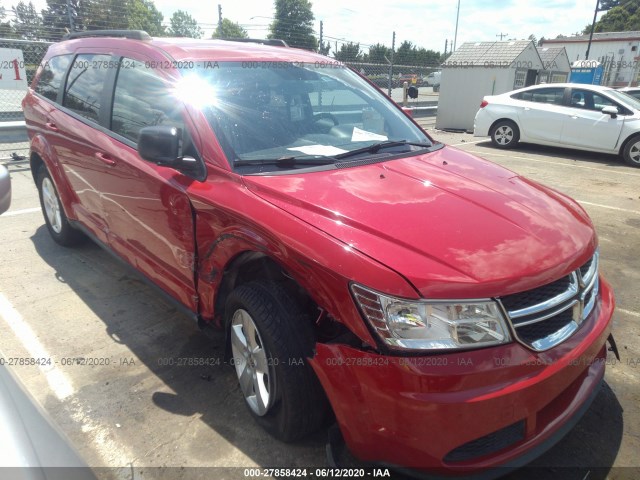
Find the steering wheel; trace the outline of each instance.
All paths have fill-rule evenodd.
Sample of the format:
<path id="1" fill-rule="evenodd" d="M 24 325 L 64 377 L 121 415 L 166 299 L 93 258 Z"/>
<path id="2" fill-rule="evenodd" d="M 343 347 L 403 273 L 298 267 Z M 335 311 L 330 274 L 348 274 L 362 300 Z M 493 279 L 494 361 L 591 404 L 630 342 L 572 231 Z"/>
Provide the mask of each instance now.
<path id="1" fill-rule="evenodd" d="M 314 114 L 314 121 L 320 120 L 321 119 L 326 118 L 332 121 L 334 125 L 335 126 L 339 125 L 339 121 L 337 119 L 333 114 L 326 112 L 322 112 L 320 113 Z"/>

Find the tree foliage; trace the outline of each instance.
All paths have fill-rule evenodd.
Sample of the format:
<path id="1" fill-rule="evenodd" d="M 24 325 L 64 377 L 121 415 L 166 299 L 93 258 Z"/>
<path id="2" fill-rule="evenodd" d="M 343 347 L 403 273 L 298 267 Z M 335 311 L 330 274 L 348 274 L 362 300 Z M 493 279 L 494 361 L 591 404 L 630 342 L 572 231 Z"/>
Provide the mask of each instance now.
<path id="1" fill-rule="evenodd" d="M 17 37 L 27 40 L 39 40 L 42 36 L 42 26 L 43 28 L 42 18 L 31 1 L 27 5 L 24 1 L 20 1 L 13 9 L 14 18 L 12 26 L 14 32 Z"/>
<path id="2" fill-rule="evenodd" d="M 44 37 L 49 40 L 59 40 L 66 31 L 79 31 L 101 29 L 124 29 L 143 30 L 154 36 L 161 36 L 165 34 L 162 24 L 164 17 L 156 7 L 152 0 L 69 0 L 70 12 L 67 8 L 67 0 L 47 0 L 47 7 L 42 10 L 42 21 L 46 33 Z"/>
<path id="3" fill-rule="evenodd" d="M 360 51 L 360 43 L 349 42 L 347 43 L 343 43 L 338 51 L 334 53 L 334 57 L 338 60 L 344 62 L 357 62 L 362 61 L 362 54 Z"/>
<path id="4" fill-rule="evenodd" d="M 427 50 L 423 48 L 419 48 L 410 41 L 404 40 L 394 54 L 394 64 L 399 65 L 424 66 L 436 66 L 440 64 L 441 60 L 441 53 L 431 50 Z"/>
<path id="5" fill-rule="evenodd" d="M 248 38 L 247 31 L 236 22 L 233 22 L 225 17 L 220 24 L 213 33 L 212 38 L 228 39 L 237 38 Z"/>
<path id="6" fill-rule="evenodd" d="M 364 57 L 364 62 L 374 63 L 378 63 L 382 64 L 390 62 L 391 54 L 391 49 L 382 44 L 378 43 L 369 47 L 369 52 Z"/>
<path id="7" fill-rule="evenodd" d="M 640 0 L 617 1 L 613 0 L 608 2 L 601 0 L 600 4 L 601 6 L 600 10 L 604 10 L 603 5 L 608 11 L 595 24 L 594 32 L 612 32 L 635 31 L 640 30 Z M 583 34 L 589 34 L 591 30 L 591 23 L 583 29 Z"/>
<path id="8" fill-rule="evenodd" d="M 312 3 L 308 0 L 275 0 L 275 18 L 273 22 L 270 26 L 269 38 L 285 40 L 290 46 L 313 50 L 317 50 L 318 44 L 317 40 L 314 35 L 313 26 L 314 16 L 312 10 Z"/>
<path id="9" fill-rule="evenodd" d="M 181 10 L 176 10 L 170 19 L 170 26 L 167 33 L 171 36 L 180 37 L 201 38 L 203 33 L 196 20 L 191 15 L 186 12 Z"/>

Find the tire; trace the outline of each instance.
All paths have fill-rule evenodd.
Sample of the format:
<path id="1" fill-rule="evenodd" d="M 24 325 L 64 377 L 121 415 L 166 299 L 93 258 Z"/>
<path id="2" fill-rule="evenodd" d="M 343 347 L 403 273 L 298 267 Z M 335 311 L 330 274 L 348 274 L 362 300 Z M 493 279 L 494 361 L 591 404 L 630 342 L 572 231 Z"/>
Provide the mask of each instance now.
<path id="1" fill-rule="evenodd" d="M 240 389 L 251 414 L 257 422 L 274 437 L 285 442 L 295 441 L 317 430 L 324 421 L 328 403 L 315 373 L 307 361 L 307 357 L 312 357 L 315 341 L 311 324 L 305 320 L 305 316 L 283 288 L 276 285 L 251 282 L 236 288 L 227 299 L 225 313 L 232 353 L 232 361 L 239 381 Z"/>
<path id="2" fill-rule="evenodd" d="M 636 135 L 629 140 L 625 146 L 623 153 L 623 158 L 626 163 L 631 166 L 638 168 L 640 168 L 640 135 Z"/>
<path id="3" fill-rule="evenodd" d="M 513 148 L 518 144 L 520 137 L 519 127 L 513 122 L 509 120 L 501 120 L 492 127 L 490 134 L 491 140 L 494 146 L 503 149 L 508 149 Z"/>
<path id="4" fill-rule="evenodd" d="M 82 243 L 86 238 L 83 233 L 75 229 L 71 226 L 61 205 L 57 191 L 49 173 L 45 166 L 41 166 L 37 173 L 36 182 L 39 194 L 41 207 L 46 226 L 51 236 L 57 244 L 67 247 L 71 247 Z"/>

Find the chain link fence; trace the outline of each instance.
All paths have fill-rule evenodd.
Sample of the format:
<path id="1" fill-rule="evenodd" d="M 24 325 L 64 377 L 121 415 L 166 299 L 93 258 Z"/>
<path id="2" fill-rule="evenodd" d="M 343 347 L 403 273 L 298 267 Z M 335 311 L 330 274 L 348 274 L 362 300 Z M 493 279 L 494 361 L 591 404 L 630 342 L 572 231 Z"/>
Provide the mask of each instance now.
<path id="1" fill-rule="evenodd" d="M 21 103 L 25 95 L 25 90 L 18 90 L 0 89 L 0 161 L 12 160 L 17 161 L 24 160 L 28 154 L 29 145 L 26 141 L 26 131 L 17 122 L 24 121 Z M 27 84 L 30 84 L 51 42 L 30 41 L 0 38 L 0 49 L 21 50 L 24 64 L 18 67 L 24 67 Z"/>
<path id="2" fill-rule="evenodd" d="M 21 50 L 23 57 L 27 83 L 29 85 L 41 61 L 45 54 L 50 42 L 39 42 L 10 39 L 0 39 L 0 48 L 5 49 Z M 12 90 L 0 89 L 0 122 L 5 121 L 18 120 L 22 120 L 22 113 L 21 102 L 25 94 L 23 90 Z"/>

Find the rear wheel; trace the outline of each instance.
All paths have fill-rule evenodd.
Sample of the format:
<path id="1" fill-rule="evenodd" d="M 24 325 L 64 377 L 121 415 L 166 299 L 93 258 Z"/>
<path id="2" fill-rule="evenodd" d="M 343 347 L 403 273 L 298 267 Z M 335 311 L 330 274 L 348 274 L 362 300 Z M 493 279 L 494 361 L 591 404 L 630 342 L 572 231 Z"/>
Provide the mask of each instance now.
<path id="1" fill-rule="evenodd" d="M 310 323 L 306 322 L 303 314 L 284 289 L 276 285 L 250 282 L 235 289 L 229 296 L 225 310 L 226 319 L 229 330 L 233 364 L 238 378 L 240 389 L 251 414 L 259 424 L 275 437 L 283 441 L 294 441 L 311 433 L 321 426 L 327 410 L 327 403 L 321 386 L 307 359 L 312 356 L 315 343 L 313 331 Z"/>
<path id="2" fill-rule="evenodd" d="M 509 120 L 503 120 L 496 123 L 490 133 L 492 144 L 498 148 L 507 149 L 515 147 L 519 141 L 520 135 L 519 130 L 516 124 Z"/>
<path id="3" fill-rule="evenodd" d="M 38 171 L 37 176 L 37 184 L 41 206 L 47 228 L 54 241 L 63 246 L 70 247 L 79 244 L 87 238 L 81 232 L 73 228 L 70 224 L 61 205 L 57 191 L 49 173 L 46 167 L 42 166 Z"/>
<path id="4" fill-rule="evenodd" d="M 637 136 L 632 137 L 626 145 L 623 154 L 623 159 L 627 164 L 640 169 L 640 135 L 635 135 Z"/>

